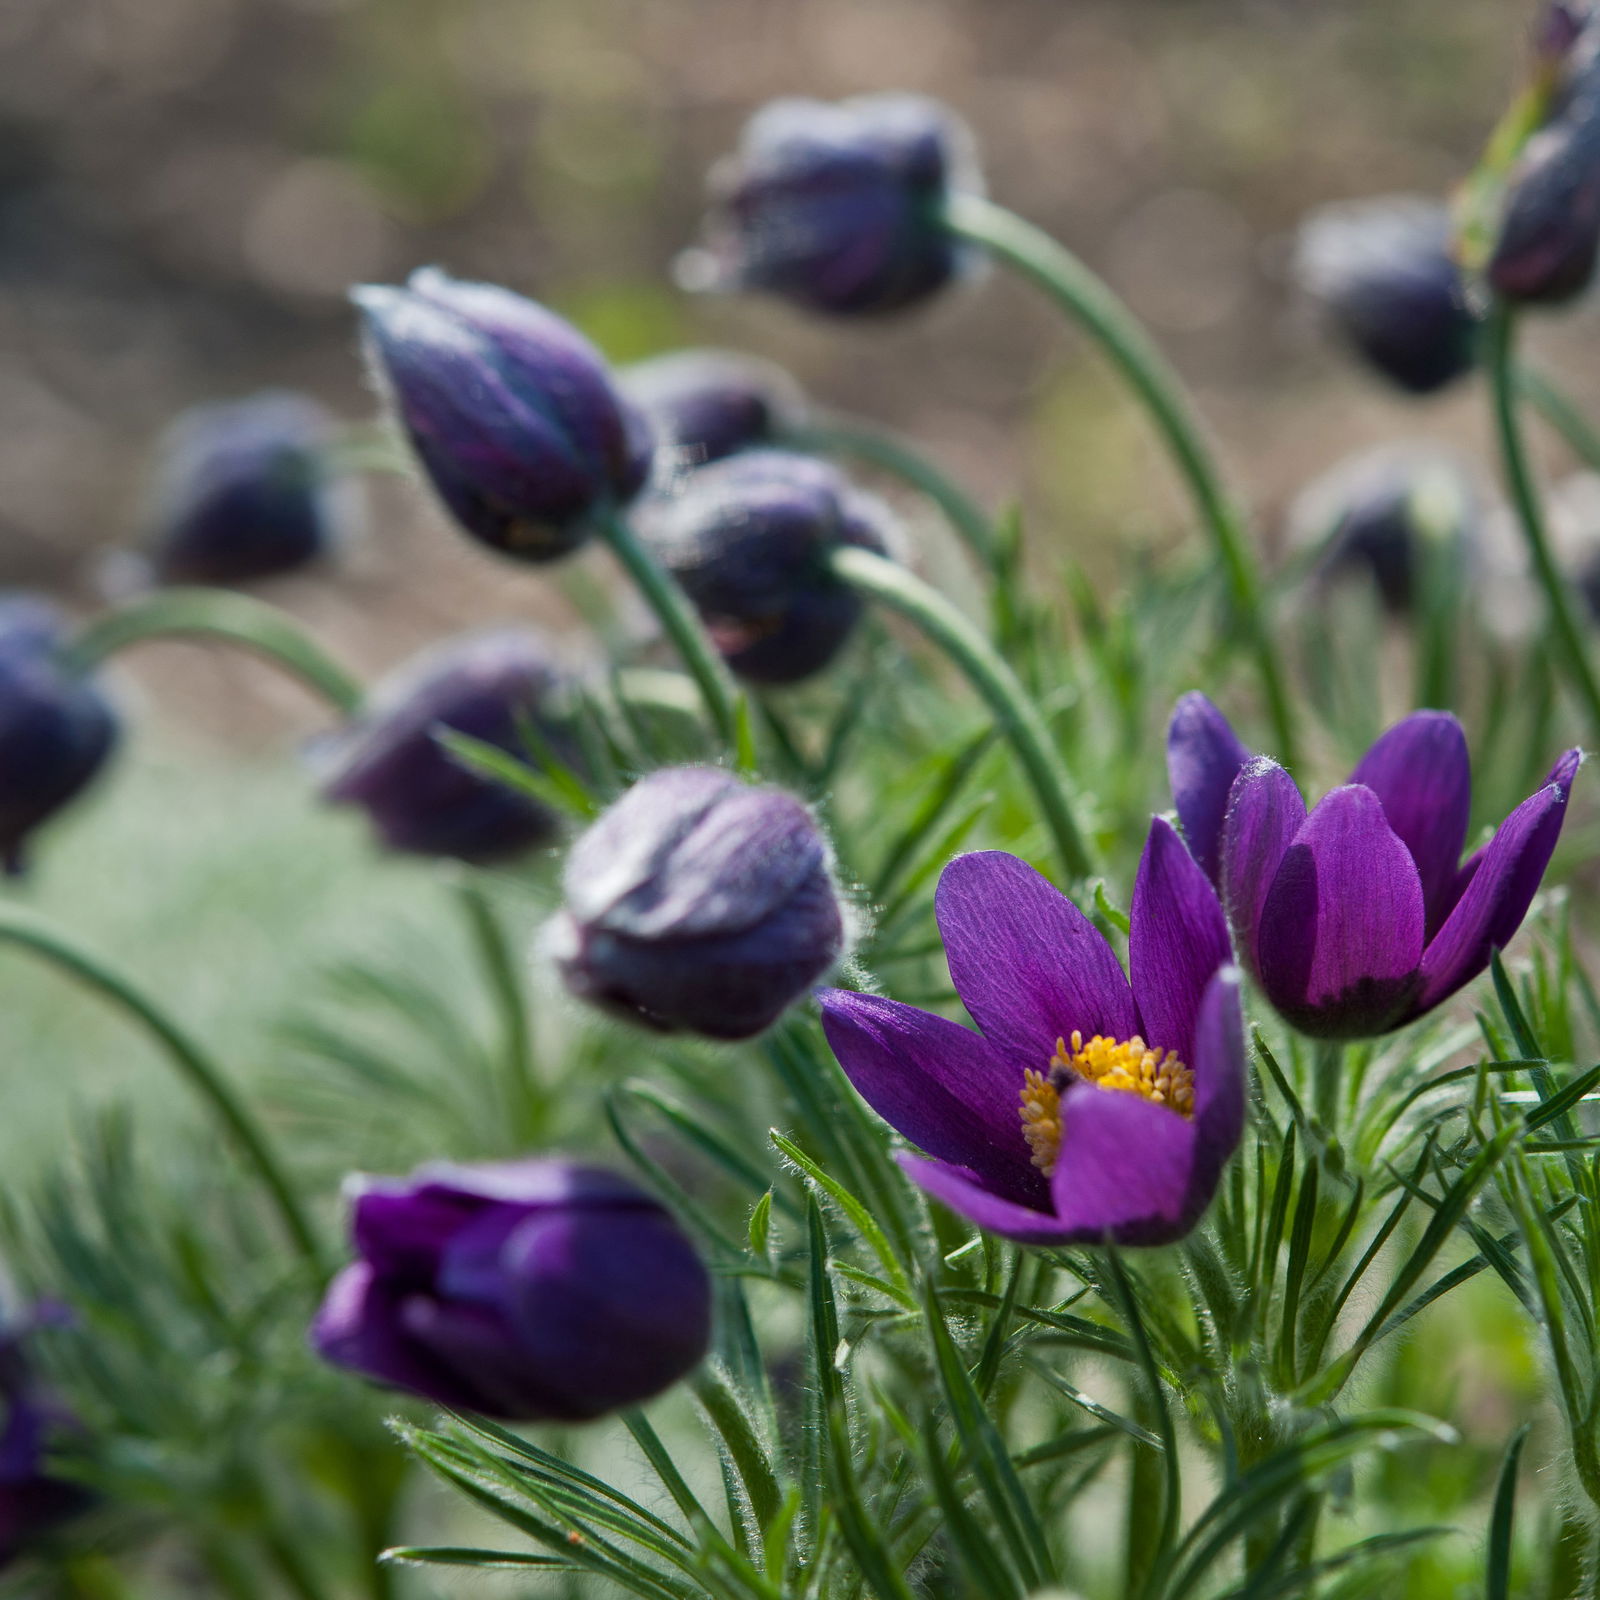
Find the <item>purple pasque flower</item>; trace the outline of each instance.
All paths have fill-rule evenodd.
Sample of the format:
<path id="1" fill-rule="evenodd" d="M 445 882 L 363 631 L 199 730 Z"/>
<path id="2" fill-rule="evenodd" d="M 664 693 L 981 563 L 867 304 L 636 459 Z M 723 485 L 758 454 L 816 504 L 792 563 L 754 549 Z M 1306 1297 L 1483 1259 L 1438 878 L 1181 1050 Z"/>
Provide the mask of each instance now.
<path id="1" fill-rule="evenodd" d="M 1153 820 L 1132 896 L 1129 979 L 1106 940 L 1078 908 L 1022 860 L 998 851 L 958 856 L 940 877 L 935 910 L 954 985 L 982 1033 L 894 1000 L 843 990 L 819 991 L 827 1040 L 858 1092 L 925 1156 L 901 1156 L 906 1172 L 929 1193 L 991 1232 L 1026 1243 L 1054 1246 L 1087 1241 L 1152 1246 L 1184 1237 L 1204 1211 L 1245 1123 L 1246 1066 L 1237 970 L 1231 966 L 1226 925 L 1215 892 L 1169 824 Z"/>
<path id="2" fill-rule="evenodd" d="M 1309 812 L 1290 774 L 1270 758 L 1250 756 L 1220 712 L 1200 694 L 1180 699 L 1169 730 L 1168 763 L 1176 807 L 1191 849 L 1221 892 L 1240 957 L 1284 1018 L 1307 1035 L 1337 1039 L 1378 1036 L 1424 1015 L 1476 977 L 1518 930 L 1556 846 L 1581 752 L 1571 749 L 1558 760 L 1541 788 L 1508 815 L 1487 845 L 1461 862 L 1470 817 L 1471 777 L 1466 737 L 1453 714 L 1434 711 L 1415 712 L 1384 733 L 1356 766 L 1349 783 L 1326 794 Z"/>
<path id="3" fill-rule="evenodd" d="M 552 1158 L 493 1164 L 429 1164 L 405 1179 L 357 1178 L 348 1187 L 357 1260 L 333 1279 L 311 1328 L 311 1341 L 324 1360 L 443 1405 L 519 1421 L 586 1421 L 650 1398 L 688 1374 L 706 1354 L 711 1328 L 711 1278 L 694 1247 L 664 1207 L 634 1184 L 606 1170 Z"/>
<path id="4" fill-rule="evenodd" d="M 931 297 L 964 270 L 973 253 L 946 225 L 943 212 L 950 195 L 982 189 L 971 137 L 963 122 L 939 102 L 913 94 L 881 93 L 830 103 L 801 98 L 778 99 L 763 107 L 745 126 L 736 152 L 717 164 L 710 177 L 712 208 L 702 249 L 686 254 L 679 275 L 689 288 L 770 292 L 812 311 L 836 315 L 877 315 L 898 311 Z"/>
<path id="5" fill-rule="evenodd" d="M 442 731 L 458 733 L 528 759 L 534 734 L 564 759 L 577 760 L 570 732 L 563 728 L 560 700 L 568 680 L 551 645 L 536 629 L 505 628 L 447 641 L 407 663 L 376 689 L 355 719 L 320 744 L 314 758 L 322 770 L 324 799 L 364 810 L 384 848 L 408 854 L 448 857 L 479 864 L 508 860 L 555 838 L 560 826 L 555 812 L 527 795 L 470 768 L 440 741 Z"/>
<path id="6" fill-rule="evenodd" d="M 629 501 L 649 475 L 654 445 L 642 416 L 619 393 L 601 353 L 569 323 L 542 306 L 500 286 L 456 280 L 434 268 L 414 272 L 405 287 L 366 285 L 352 292 L 364 316 L 367 346 L 376 377 L 437 493 L 462 527 L 477 540 L 506 555 L 535 563 L 560 558 L 587 541 L 598 513 Z"/>
<path id="7" fill-rule="evenodd" d="M 777 364 L 739 352 L 711 348 L 679 350 L 634 364 L 618 373 L 621 389 L 653 425 L 661 459 L 658 475 L 669 487 L 676 476 L 747 449 L 774 444 L 805 421 L 807 403 L 798 382 Z"/>
<path id="8" fill-rule="evenodd" d="M 1453 249 L 1453 224 L 1449 208 L 1440 201 L 1412 196 L 1389 196 L 1322 207 L 1301 223 L 1293 268 L 1300 286 L 1320 305 L 1333 327 L 1374 369 L 1403 390 L 1420 395 L 1438 391 L 1474 366 L 1477 318 L 1469 303 Z"/>
<path id="9" fill-rule="evenodd" d="M 846 923 L 827 844 L 806 806 L 780 788 L 748 785 L 729 772 L 707 766 L 660 769 L 637 782 L 575 842 L 564 875 L 564 905 L 547 929 L 546 945 L 570 993 L 603 1010 L 659 1032 L 687 1031 L 718 1039 L 747 1039 L 768 1027 L 837 961 L 845 945 Z"/>

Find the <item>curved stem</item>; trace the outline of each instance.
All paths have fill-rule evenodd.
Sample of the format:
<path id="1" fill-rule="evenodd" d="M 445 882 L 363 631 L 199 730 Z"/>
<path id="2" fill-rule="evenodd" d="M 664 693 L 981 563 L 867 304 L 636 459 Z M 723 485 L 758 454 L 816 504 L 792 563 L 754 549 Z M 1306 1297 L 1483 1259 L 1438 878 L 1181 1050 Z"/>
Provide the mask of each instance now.
<path id="1" fill-rule="evenodd" d="M 1570 596 L 1568 584 L 1555 559 L 1549 543 L 1542 507 L 1516 411 L 1516 378 L 1513 366 L 1515 313 L 1508 305 L 1498 304 L 1490 316 L 1485 345 L 1485 360 L 1492 393 L 1495 420 L 1506 482 L 1529 555 L 1545 597 L 1560 656 L 1589 717 L 1596 736 L 1600 738 L 1600 692 Z"/>
<path id="2" fill-rule="evenodd" d="M 681 588 L 662 568 L 621 515 L 613 512 L 603 517 L 600 530 L 614 554 L 645 597 L 696 682 L 717 731 L 730 746 L 738 743 L 738 692 Z"/>
<path id="3" fill-rule="evenodd" d="M 473 877 L 463 877 L 458 886 L 459 899 L 500 1020 L 502 1061 L 505 1079 L 506 1102 L 516 1142 L 537 1140 L 543 1118 L 541 1100 L 532 1072 L 532 1039 L 527 1003 L 520 966 L 497 909 L 482 883 Z"/>
<path id="4" fill-rule="evenodd" d="M 1002 733 L 1012 745 L 1030 781 L 1069 882 L 1081 880 L 1092 871 L 1089 855 L 1070 806 L 1067 778 L 1040 714 L 1010 669 L 973 624 L 942 595 L 897 563 L 857 547 L 840 547 L 830 555 L 831 566 L 841 579 L 910 620 L 947 654 L 989 706 Z"/>
<path id="5" fill-rule="evenodd" d="M 1040 287 L 1101 347 L 1137 395 L 1160 433 L 1193 498 L 1223 567 L 1234 611 L 1246 632 L 1265 693 L 1281 760 L 1292 765 L 1295 729 L 1282 668 L 1266 622 L 1260 575 L 1238 511 L 1227 496 L 1211 450 L 1180 379 L 1138 321 L 1101 279 L 1056 241 L 1031 224 L 981 197 L 961 194 L 950 201 L 946 219 L 952 231 L 987 248 Z"/>
<path id="6" fill-rule="evenodd" d="M 60 967 L 122 1009 L 155 1039 L 185 1082 L 197 1094 L 237 1146 L 274 1205 L 293 1246 L 321 1282 L 328 1275 L 314 1231 L 266 1135 L 217 1064 L 126 977 L 42 919 L 18 906 L 0 902 L 0 942 L 11 942 Z"/>
<path id="7" fill-rule="evenodd" d="M 864 462 L 897 477 L 934 502 L 984 568 L 993 568 L 999 554 L 994 530 L 989 518 L 960 487 L 917 451 L 890 431 L 850 418 L 830 416 L 813 425 L 787 432 L 781 442 L 794 449 L 817 454 L 848 457 Z"/>
<path id="8" fill-rule="evenodd" d="M 180 588 L 158 592 L 110 611 L 88 624 L 66 649 L 68 667 L 86 673 L 117 652 L 144 640 L 181 637 L 215 640 L 243 647 L 272 662 L 313 690 L 342 715 L 353 714 L 363 699 L 364 689 L 301 628 L 297 621 L 280 609 L 246 595 L 220 589 Z"/>

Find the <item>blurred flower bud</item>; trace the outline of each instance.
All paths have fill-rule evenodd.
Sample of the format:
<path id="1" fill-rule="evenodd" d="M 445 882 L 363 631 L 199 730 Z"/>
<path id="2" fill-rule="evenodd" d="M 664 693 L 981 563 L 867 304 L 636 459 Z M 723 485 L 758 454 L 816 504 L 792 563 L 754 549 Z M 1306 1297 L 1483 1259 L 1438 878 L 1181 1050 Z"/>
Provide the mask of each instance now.
<path id="1" fill-rule="evenodd" d="M 806 402 L 797 381 L 776 364 L 736 352 L 713 349 L 689 349 L 668 354 L 630 366 L 619 375 L 624 394 L 637 405 L 653 425 L 667 474 L 682 473 L 749 448 L 778 443 L 783 433 L 804 423 Z"/>
<path id="2" fill-rule="evenodd" d="M 749 786 L 723 770 L 689 767 L 659 770 L 636 784 L 576 841 L 566 866 L 564 907 L 550 926 L 546 940 L 569 989 L 585 1001 L 658 1031 L 686 1030 L 722 1040 L 750 1037 L 765 1029 L 835 963 L 844 946 L 845 924 L 825 842 L 804 805 L 779 789 Z"/>
<path id="3" fill-rule="evenodd" d="M 1507 187 L 1498 235 L 1485 274 L 1496 295 L 1514 302 L 1558 305 L 1574 299 L 1589 287 L 1600 251 L 1600 70 L 1591 65 L 1561 115 L 1530 139 L 1512 171 Z"/>
<path id="4" fill-rule="evenodd" d="M 863 612 L 857 592 L 833 574 L 827 560 L 834 548 L 848 544 L 886 555 L 893 533 L 893 516 L 882 502 L 855 487 L 831 463 L 771 450 L 740 454 L 692 475 L 676 496 L 653 505 L 640 528 L 651 548 L 688 594 L 731 670 L 743 679 L 764 684 L 790 684 L 818 672 L 834 658 Z"/>
<path id="5" fill-rule="evenodd" d="M 1290 512 L 1288 543 L 1291 549 L 1317 553 L 1315 581 L 1324 584 L 1362 574 L 1374 584 L 1386 608 L 1399 614 L 1411 610 L 1417 599 L 1421 572 L 1429 558 L 1446 560 L 1457 573 L 1475 557 L 1481 513 L 1472 481 L 1452 454 L 1444 450 L 1402 445 L 1367 452 L 1343 461 L 1303 491 Z"/>
<path id="6" fill-rule="evenodd" d="M 538 304 L 497 286 L 459 281 L 429 268 L 412 274 L 407 287 L 363 286 L 353 294 L 365 317 L 367 345 L 375 374 L 439 496 L 464 529 L 483 544 L 522 560 L 541 562 L 564 556 L 588 539 L 595 515 L 634 496 L 649 474 L 653 449 L 643 418 L 619 395 L 603 357 L 573 326 Z"/>
<path id="7" fill-rule="evenodd" d="M 708 1349 L 711 1320 L 711 1279 L 692 1245 L 663 1206 L 630 1182 L 604 1170 L 549 1159 L 467 1166 L 429 1164 L 407 1179 L 359 1179 L 352 1182 L 352 1233 L 358 1259 L 334 1280 L 312 1326 L 312 1342 L 323 1359 L 441 1405 L 518 1421 L 586 1421 L 651 1398 L 692 1371 Z"/>
<path id="8" fill-rule="evenodd" d="M 1318 302 L 1342 337 L 1386 378 L 1408 392 L 1426 394 L 1439 390 L 1473 366 L 1476 319 L 1468 304 L 1452 247 L 1452 223 L 1447 206 L 1429 199 L 1397 196 L 1332 205 L 1318 210 L 1301 224 L 1295 256 L 1295 275 L 1302 288 Z"/>
<path id="9" fill-rule="evenodd" d="M 451 730 L 529 760 L 529 734 L 538 735 L 565 760 L 572 754 L 556 713 L 565 679 L 546 640 L 532 629 L 509 629 L 449 641 L 406 664 L 375 690 L 366 709 L 316 752 L 325 772 L 323 794 L 331 802 L 356 806 L 366 812 L 382 845 L 394 851 L 487 863 L 508 859 L 555 838 L 559 821 L 552 811 L 504 784 L 470 769 L 438 740 L 440 730 Z"/>
<path id="10" fill-rule="evenodd" d="M 26 595 L 0 598 L 0 858 L 7 873 L 18 874 L 25 868 L 28 836 L 83 790 L 101 769 L 117 741 L 117 723 L 109 703 L 95 684 L 72 673 L 58 656 L 64 641 L 64 622 L 51 606 Z"/>
<path id="11" fill-rule="evenodd" d="M 714 167 L 710 180 L 712 208 L 701 249 L 688 252 L 679 263 L 680 280 L 690 289 L 765 291 L 809 309 L 832 314 L 880 314 L 905 308 L 936 294 L 973 259 L 972 253 L 945 225 L 942 212 L 951 194 L 982 189 L 970 133 L 956 116 L 934 100 L 907 94 L 874 94 L 831 104 L 807 99 L 780 99 L 765 106 L 746 124 L 737 152 Z"/>
<path id="12" fill-rule="evenodd" d="M 328 415 L 310 398 L 287 392 L 265 392 L 237 402 L 196 407 L 175 420 L 161 441 L 152 517 L 154 531 L 149 561 L 158 580 L 175 583 L 233 584 L 290 572 L 326 553 L 335 537 L 340 494 L 329 480 L 323 455 L 332 429 Z"/>

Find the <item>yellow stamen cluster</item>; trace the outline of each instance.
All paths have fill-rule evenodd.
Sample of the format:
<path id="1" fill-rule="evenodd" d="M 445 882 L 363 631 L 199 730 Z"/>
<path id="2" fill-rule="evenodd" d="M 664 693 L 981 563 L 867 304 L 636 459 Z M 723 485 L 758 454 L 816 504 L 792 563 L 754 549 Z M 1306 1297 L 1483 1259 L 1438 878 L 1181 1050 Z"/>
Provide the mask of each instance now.
<path id="1" fill-rule="evenodd" d="M 1023 1135 L 1031 1151 L 1032 1164 L 1048 1177 L 1057 1163 L 1062 1135 L 1060 1089 L 1074 1076 L 1104 1089 L 1135 1093 L 1153 1103 L 1163 1105 L 1189 1119 L 1193 1114 L 1193 1078 L 1191 1070 L 1170 1050 L 1152 1049 L 1138 1034 L 1123 1043 L 1098 1034 L 1087 1041 L 1075 1030 L 1069 1040 L 1058 1039 L 1049 1072 L 1027 1069 L 1019 1106 Z"/>

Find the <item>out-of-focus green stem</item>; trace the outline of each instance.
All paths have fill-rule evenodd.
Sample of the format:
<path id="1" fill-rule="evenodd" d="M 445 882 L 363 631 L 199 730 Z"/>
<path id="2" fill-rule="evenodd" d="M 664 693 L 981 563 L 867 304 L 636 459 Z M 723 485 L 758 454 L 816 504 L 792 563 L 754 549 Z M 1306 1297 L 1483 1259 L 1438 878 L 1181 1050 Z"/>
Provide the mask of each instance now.
<path id="1" fill-rule="evenodd" d="M 153 1037 L 182 1077 L 233 1140 L 275 1207 L 292 1244 L 321 1283 L 328 1273 L 313 1229 L 266 1133 L 215 1062 L 126 977 L 45 920 L 17 905 L 0 902 L 0 941 L 15 944 L 61 968 L 123 1010 Z"/>
<path id="2" fill-rule="evenodd" d="M 946 653 L 988 705 L 1026 772 L 1069 882 L 1087 878 L 1093 867 L 1071 806 L 1067 778 L 1043 720 L 1015 675 L 971 622 L 944 597 L 898 563 L 856 547 L 840 547 L 830 556 L 832 567 L 842 580 L 910 620 Z"/>
<path id="3" fill-rule="evenodd" d="M 109 611 L 86 626 L 65 650 L 67 665 L 86 673 L 120 650 L 147 640 L 166 638 L 206 639 L 236 645 L 261 656 L 300 680 L 342 715 L 352 714 L 360 705 L 364 692 L 360 683 L 325 652 L 292 617 L 280 609 L 246 595 L 220 589 L 180 588 L 158 592 Z"/>
<path id="4" fill-rule="evenodd" d="M 731 748 L 739 741 L 738 692 L 682 590 L 654 558 L 619 512 L 603 516 L 600 527 L 607 544 L 644 596 L 696 682 L 718 734 Z"/>
<path id="5" fill-rule="evenodd" d="M 532 1074 L 531 1039 L 527 1002 L 519 965 L 496 908 L 481 882 L 468 876 L 459 883 L 458 893 L 501 1022 L 501 1047 L 507 1107 L 517 1141 L 535 1142 L 543 1113 L 539 1093 Z"/>
<path id="6" fill-rule="evenodd" d="M 994 567 L 999 553 L 994 529 L 989 518 L 963 490 L 919 452 L 891 432 L 853 418 L 829 416 L 814 424 L 789 431 L 780 442 L 800 451 L 853 458 L 896 476 L 934 502 L 985 569 Z"/>
<path id="7" fill-rule="evenodd" d="M 1548 605 L 1551 625 L 1563 665 L 1583 704 L 1596 737 L 1600 739 L 1600 692 L 1567 584 L 1551 549 L 1542 506 L 1517 415 L 1517 380 L 1514 367 L 1515 311 L 1503 302 L 1495 307 L 1489 319 L 1485 344 L 1485 358 L 1504 473 L 1527 550 Z"/>
<path id="8" fill-rule="evenodd" d="M 1136 394 L 1160 433 L 1193 498 L 1225 574 L 1232 605 L 1256 661 L 1281 760 L 1294 762 L 1295 730 L 1284 674 L 1267 622 L 1261 579 L 1239 512 L 1227 496 L 1212 452 L 1178 375 L 1130 311 L 1098 276 L 1054 239 L 1021 218 L 977 195 L 959 195 L 950 200 L 946 220 L 953 231 L 985 247 L 1039 286 L 1103 349 Z"/>

